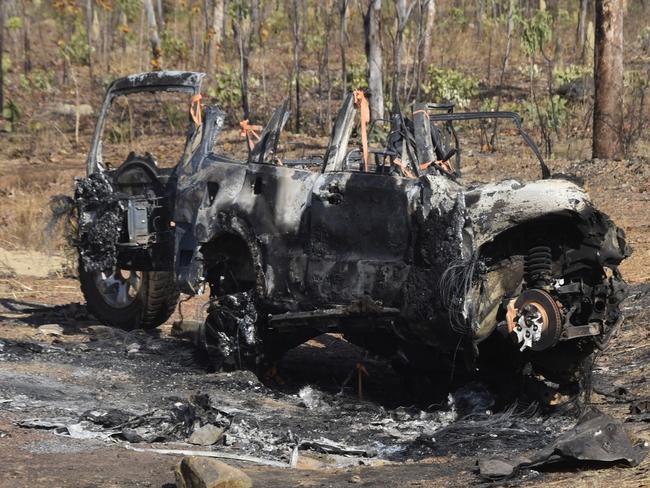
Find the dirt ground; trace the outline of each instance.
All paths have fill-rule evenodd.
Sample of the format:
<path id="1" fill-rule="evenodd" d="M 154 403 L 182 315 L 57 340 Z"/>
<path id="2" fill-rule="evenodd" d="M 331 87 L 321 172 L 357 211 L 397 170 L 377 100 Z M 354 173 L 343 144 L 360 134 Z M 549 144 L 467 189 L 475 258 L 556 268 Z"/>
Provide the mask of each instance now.
<path id="1" fill-rule="evenodd" d="M 522 423 L 523 441 L 519 444 L 501 436 L 491 439 L 466 439 L 452 446 L 439 438 L 439 448 L 422 445 L 419 433 L 432 432 L 453 420 L 453 413 L 446 404 L 423 411 L 414 407 L 405 383 L 384 363 L 336 337 L 324 336 L 290 352 L 278 366 L 278 375 L 264 384 L 244 374 L 209 373 L 190 342 L 172 335 L 172 322 L 179 319 L 178 312 L 156 332 L 125 332 L 103 329 L 85 310 L 77 281 L 69 275 L 68 260 L 60 250 L 45 254 L 52 238 L 43 232 L 49 195 L 69 191 L 74 176 L 83 174 L 82 158 L 69 156 L 53 162 L 24 164 L 19 158 L 9 158 L 0 163 L 0 222 L 8 229 L 24 229 L 0 235 L 0 454 L 4 464 L 0 487 L 33 486 L 118 487 L 137 486 L 174 487 L 173 467 L 182 456 L 132 451 L 127 448 L 209 449 L 186 444 L 180 437 L 157 442 L 130 442 L 104 437 L 101 428 L 92 435 L 73 437 L 61 427 L 78 421 L 89 412 L 113 410 L 146 417 L 152 410 L 168 413 L 198 393 L 208 394 L 214 409 L 231 422 L 232 444 L 211 448 L 288 462 L 292 443 L 325 438 L 345 446 L 361 446 L 365 454 L 344 455 L 307 448 L 299 451 L 297 470 L 232 461 L 251 476 L 257 486 L 464 486 L 483 483 L 476 473 L 476 458 L 496 453 L 513 454 L 536 446 L 576 421 L 568 416 L 537 414 Z M 645 160 L 610 162 L 550 161 L 553 172 L 568 174 L 582 181 L 596 204 L 624 229 L 635 252 L 621 268 L 632 289 L 624 305 L 625 325 L 596 364 L 592 403 L 623 423 L 634 439 L 650 442 L 649 414 L 650 389 L 646 377 L 650 348 L 650 273 L 647 263 L 650 258 L 650 168 Z M 566 466 L 544 471 L 533 471 L 497 485 L 602 486 L 614 483 L 622 487 L 650 486 L 650 459 L 636 467 Z M 502 178 L 516 173 L 518 158 L 476 154 L 465 159 L 465 178 L 467 182 Z M 371 374 L 364 381 L 364 399 L 357 398 L 355 367 L 361 361 Z M 310 408 L 300 394 L 305 386 L 312 386 L 320 404 Z M 184 305 L 184 315 L 193 319 L 201 302 L 200 297 Z M 33 419 L 48 420 L 60 427 L 34 428 Z M 25 252 L 23 245 L 32 235 L 43 243 Z M 633 414 L 640 404 L 645 413 Z M 366 453 L 369 445 L 377 452 Z"/>

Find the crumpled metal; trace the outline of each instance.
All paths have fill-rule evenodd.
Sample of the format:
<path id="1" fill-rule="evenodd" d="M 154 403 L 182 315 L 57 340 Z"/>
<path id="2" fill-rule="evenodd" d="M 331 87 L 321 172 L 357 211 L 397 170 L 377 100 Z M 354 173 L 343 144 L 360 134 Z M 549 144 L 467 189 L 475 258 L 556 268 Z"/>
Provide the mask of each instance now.
<path id="1" fill-rule="evenodd" d="M 603 413 L 594 407 L 590 407 L 583 415 L 574 427 L 561 435 L 552 443 L 548 446 L 528 454 L 510 459 L 495 457 L 482 459 L 478 461 L 479 472 L 482 477 L 490 479 L 498 479 L 510 477 L 522 470 L 560 462 L 581 463 L 594 462 L 623 464 L 631 467 L 638 465 L 646 456 L 647 450 L 642 447 L 635 446 L 621 424 L 609 415 Z"/>

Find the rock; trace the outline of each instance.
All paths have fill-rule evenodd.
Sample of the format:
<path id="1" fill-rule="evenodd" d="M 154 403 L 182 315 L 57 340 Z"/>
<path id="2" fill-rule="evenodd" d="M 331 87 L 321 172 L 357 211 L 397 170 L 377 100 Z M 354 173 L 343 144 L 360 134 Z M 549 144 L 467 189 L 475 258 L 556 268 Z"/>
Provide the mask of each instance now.
<path id="1" fill-rule="evenodd" d="M 251 479 L 242 471 L 218 460 L 204 457 L 189 456 L 184 458 L 175 469 L 176 480 L 178 488 L 252 488 L 253 484 Z"/>
<path id="2" fill-rule="evenodd" d="M 131 343 L 126 346 L 126 351 L 127 355 L 131 355 L 140 352 L 141 347 L 139 343 L 135 342 Z"/>
<path id="3" fill-rule="evenodd" d="M 184 320 L 182 321 L 174 321 L 171 331 L 171 335 L 176 337 L 185 338 L 193 340 L 196 339 L 199 329 L 203 322 L 192 320 Z"/>
<path id="4" fill-rule="evenodd" d="M 59 336 L 63 334 L 63 329 L 60 325 L 56 324 L 46 324 L 39 327 L 38 326 L 38 331 L 40 334 L 49 335 Z"/>
<path id="5" fill-rule="evenodd" d="M 211 424 L 208 424 L 194 430 L 188 441 L 191 444 L 206 446 L 212 445 L 222 438 L 226 428 L 219 427 Z"/>

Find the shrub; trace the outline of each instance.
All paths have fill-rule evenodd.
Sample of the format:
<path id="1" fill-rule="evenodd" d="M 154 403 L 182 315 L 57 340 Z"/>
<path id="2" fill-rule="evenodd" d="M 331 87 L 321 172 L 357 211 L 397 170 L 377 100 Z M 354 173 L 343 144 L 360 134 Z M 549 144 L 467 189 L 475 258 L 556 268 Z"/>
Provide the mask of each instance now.
<path id="1" fill-rule="evenodd" d="M 461 108 L 468 107 L 471 98 L 475 97 L 478 93 L 479 84 L 478 79 L 470 75 L 452 69 L 438 68 L 430 66 L 427 72 L 427 76 L 423 84 L 423 93 L 433 101 L 446 101 L 455 103 Z"/>

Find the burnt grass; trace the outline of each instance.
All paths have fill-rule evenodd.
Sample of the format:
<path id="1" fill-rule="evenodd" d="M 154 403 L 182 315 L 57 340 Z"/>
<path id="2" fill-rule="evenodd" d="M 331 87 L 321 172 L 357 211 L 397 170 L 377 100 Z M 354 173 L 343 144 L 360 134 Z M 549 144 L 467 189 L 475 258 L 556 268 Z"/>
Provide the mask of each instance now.
<path id="1" fill-rule="evenodd" d="M 298 452 L 299 467 L 309 466 L 312 470 L 287 470 L 242 464 L 262 486 L 292 486 L 309 474 L 311 480 L 336 485 L 358 472 L 372 486 L 375 478 L 384 480 L 386 486 L 398 486 L 403 481 L 445 479 L 450 486 L 481 482 L 473 467 L 478 457 L 514 455 L 544 445 L 575 423 L 575 408 L 542 409 L 533 405 L 520 404 L 486 414 L 491 394 L 481 385 L 468 385 L 462 393 L 464 399 L 479 406 L 472 416 L 466 417 L 457 409 L 461 394 L 456 394 L 456 406 L 445 401 L 429 405 L 416 404 L 412 385 L 380 359 L 374 358 L 336 336 L 322 336 L 289 352 L 278 365 L 276 372 L 261 379 L 246 371 L 210 373 L 190 341 L 172 336 L 166 326 L 160 330 L 127 332 L 101 326 L 77 304 L 55 306 L 13 299 L 0 300 L 0 450 L 8 461 L 19 464 L 25 455 L 43 463 L 55 456 L 64 465 L 50 471 L 49 481 L 65 477 L 66 456 L 83 451 L 95 467 L 93 480 L 129 486 L 96 452 L 112 456 L 116 449 L 149 467 L 156 462 L 168 467 L 161 474 L 141 480 L 151 486 L 174 482 L 169 468 L 178 458 L 126 452 L 124 446 L 209 450 L 248 455 L 288 463 L 294 450 Z M 593 376 L 593 404 L 617 417 L 642 438 L 648 417 L 645 366 L 650 358 L 646 312 L 650 306 L 650 284 L 633 285 L 622 309 L 627 319 L 621 331 L 598 361 Z M 214 447 L 192 446 L 186 442 L 193 429 L 208 422 L 225 427 L 225 435 Z M 573 469 L 527 474 L 508 482 L 515 484 L 575 476 Z M 359 399 L 357 365 L 362 363 L 369 374 L 363 378 L 363 397 Z M 49 323 L 61 326 L 61 335 L 46 335 L 38 328 Z M 626 476 L 643 476 L 637 467 Z"/>

